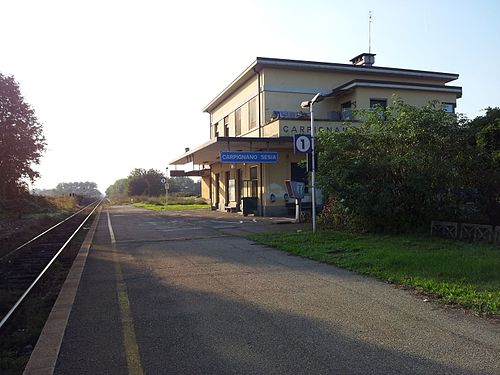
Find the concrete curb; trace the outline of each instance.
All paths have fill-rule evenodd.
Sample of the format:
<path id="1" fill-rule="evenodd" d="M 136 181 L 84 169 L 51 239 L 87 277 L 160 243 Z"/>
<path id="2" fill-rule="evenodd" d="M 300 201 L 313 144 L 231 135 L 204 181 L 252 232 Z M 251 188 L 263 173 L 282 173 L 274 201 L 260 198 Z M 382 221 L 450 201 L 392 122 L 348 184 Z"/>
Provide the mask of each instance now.
<path id="1" fill-rule="evenodd" d="M 53 375 L 62 341 L 78 288 L 88 254 L 99 220 L 102 209 L 102 205 L 97 211 L 97 215 L 90 228 L 63 285 L 56 301 L 51 311 L 25 369 L 22 375 Z"/>

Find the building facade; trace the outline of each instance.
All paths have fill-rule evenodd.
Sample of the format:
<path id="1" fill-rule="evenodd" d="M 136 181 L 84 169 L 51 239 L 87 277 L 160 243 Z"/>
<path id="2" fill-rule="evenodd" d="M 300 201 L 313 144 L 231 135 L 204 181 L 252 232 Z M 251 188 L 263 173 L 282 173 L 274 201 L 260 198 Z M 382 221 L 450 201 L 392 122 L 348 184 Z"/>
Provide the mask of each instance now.
<path id="1" fill-rule="evenodd" d="M 394 95 L 411 105 L 422 106 L 437 100 L 445 111 L 454 112 L 457 99 L 461 97 L 462 91 L 461 87 L 446 85 L 458 78 L 458 74 L 403 69 L 374 66 L 374 54 L 362 54 L 351 60 L 351 64 L 344 64 L 264 58 L 258 58 L 203 109 L 210 117 L 210 140 L 197 148 L 187 151 L 171 162 L 171 175 L 199 176 L 202 180 L 202 196 L 210 201 L 214 209 L 251 212 L 265 216 L 283 216 L 291 213 L 293 205 L 286 191 L 285 180 L 291 180 L 308 182 L 308 176 L 303 167 L 304 154 L 294 153 L 292 137 L 297 134 L 310 134 L 310 113 L 300 107 L 301 102 L 309 100 L 318 93 L 322 93 L 323 100 L 315 106 L 314 117 L 315 131 L 336 132 L 357 123 L 352 111 L 390 105 Z M 275 152 L 278 159 L 271 162 L 226 162 L 221 159 L 221 153 L 226 151 L 241 152 Z M 305 204 L 310 201 L 310 192 L 306 188 Z M 320 194 L 317 203 L 322 204 Z"/>

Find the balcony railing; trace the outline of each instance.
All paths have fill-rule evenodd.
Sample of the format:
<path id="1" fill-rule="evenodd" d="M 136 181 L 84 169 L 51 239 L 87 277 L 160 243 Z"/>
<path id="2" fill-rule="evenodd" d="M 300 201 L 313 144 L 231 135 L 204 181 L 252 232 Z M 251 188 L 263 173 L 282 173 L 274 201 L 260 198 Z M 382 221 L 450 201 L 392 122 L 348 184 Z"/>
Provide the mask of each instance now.
<path id="1" fill-rule="evenodd" d="M 310 119 L 310 113 L 302 111 L 273 111 L 271 117 L 271 121 L 279 119 L 290 120 L 305 120 Z M 315 116 L 316 120 L 341 121 L 353 121 L 353 111 L 350 109 L 342 109 L 342 111 L 328 111 L 326 117 L 322 116 Z"/>
<path id="2" fill-rule="evenodd" d="M 349 109 L 346 108 L 342 110 L 341 115 L 341 120 L 344 121 L 353 121 L 353 113 L 352 109 L 349 108 Z"/>

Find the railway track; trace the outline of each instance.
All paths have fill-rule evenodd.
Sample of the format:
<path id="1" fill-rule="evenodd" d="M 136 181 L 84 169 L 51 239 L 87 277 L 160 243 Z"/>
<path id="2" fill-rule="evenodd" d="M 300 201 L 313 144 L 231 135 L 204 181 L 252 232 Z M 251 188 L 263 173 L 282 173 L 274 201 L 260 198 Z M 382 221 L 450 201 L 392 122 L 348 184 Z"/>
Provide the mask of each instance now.
<path id="1" fill-rule="evenodd" d="M 5 299 L 17 301 L 10 306 L 4 303 L 0 304 L 0 334 L 2 333 L 2 329 L 17 311 L 43 278 L 47 278 L 50 272 L 55 271 L 65 274 L 71 266 L 77 251 L 64 251 L 71 247 L 71 241 L 75 238 L 85 225 L 90 226 L 89 219 L 103 201 L 99 200 L 85 207 L 76 213 L 58 223 L 22 245 L 0 257 L 0 295 Z M 27 316 L 24 320 L 29 319 Z"/>

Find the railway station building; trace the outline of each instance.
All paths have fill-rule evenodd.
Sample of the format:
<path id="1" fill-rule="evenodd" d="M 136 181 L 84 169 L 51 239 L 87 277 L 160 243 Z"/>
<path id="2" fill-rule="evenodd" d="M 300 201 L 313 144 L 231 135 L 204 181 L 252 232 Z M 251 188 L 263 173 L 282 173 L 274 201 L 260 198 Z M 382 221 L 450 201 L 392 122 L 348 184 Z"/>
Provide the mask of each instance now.
<path id="1" fill-rule="evenodd" d="M 458 79 L 458 74 L 374 66 L 375 54 L 366 53 L 355 57 L 347 64 L 291 60 L 259 57 L 203 108 L 210 116 L 210 139 L 205 143 L 180 155 L 169 163 L 171 176 L 201 176 L 202 197 L 210 201 L 213 209 L 250 213 L 261 216 L 282 216 L 292 214 L 294 204 L 287 193 L 285 180 L 306 182 L 306 192 L 303 203 L 311 202 L 311 193 L 307 187 L 311 179 L 302 164 L 306 154 L 294 153 L 293 136 L 297 134 L 310 134 L 310 110 L 301 108 L 301 102 L 310 100 L 319 92 L 324 99 L 314 106 L 314 131 L 341 132 L 347 126 L 359 124 L 353 111 L 389 105 L 395 95 L 410 105 L 421 106 L 437 100 L 445 111 L 454 112 L 457 100 L 462 94 L 462 88 L 448 84 Z M 317 203 L 321 204 L 322 197 L 319 191 Z M 255 157 L 258 152 L 263 156 Z"/>

